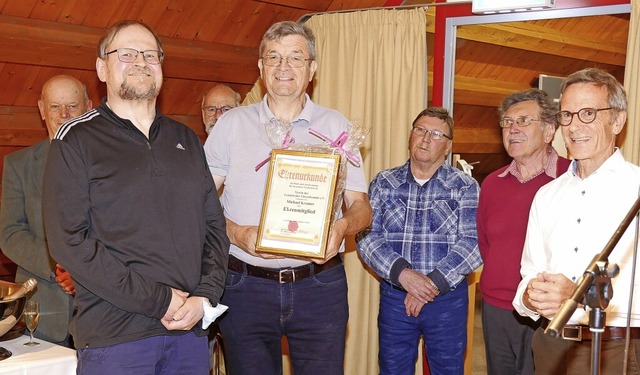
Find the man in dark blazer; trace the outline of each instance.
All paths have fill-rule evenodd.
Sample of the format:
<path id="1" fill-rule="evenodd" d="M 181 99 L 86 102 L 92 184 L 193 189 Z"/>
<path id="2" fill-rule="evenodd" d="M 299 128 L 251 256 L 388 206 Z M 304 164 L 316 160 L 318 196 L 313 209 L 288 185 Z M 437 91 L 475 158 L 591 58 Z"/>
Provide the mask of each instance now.
<path id="1" fill-rule="evenodd" d="M 45 166 L 51 140 L 60 126 L 64 123 L 86 112 L 93 105 L 88 98 L 85 85 L 73 77 L 61 75 L 50 79 L 44 84 L 38 105 L 42 118 L 45 122 L 49 137 L 30 147 L 11 153 L 5 157 L 2 184 L 2 199 L 0 209 L 0 250 L 17 265 L 16 282 L 21 283 L 33 276 L 38 282 L 37 289 L 30 298 L 40 303 L 41 310 L 39 326 L 35 332 L 35 336 L 48 341 L 69 346 L 68 324 L 72 310 L 71 301 L 75 289 L 69 274 L 52 260 L 47 247 L 42 216 L 42 186 Z"/>

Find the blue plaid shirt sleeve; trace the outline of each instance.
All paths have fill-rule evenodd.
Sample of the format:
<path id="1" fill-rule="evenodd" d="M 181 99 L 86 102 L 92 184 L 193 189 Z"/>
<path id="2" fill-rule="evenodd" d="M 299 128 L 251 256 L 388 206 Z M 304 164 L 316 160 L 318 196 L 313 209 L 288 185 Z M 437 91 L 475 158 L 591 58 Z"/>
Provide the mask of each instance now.
<path id="1" fill-rule="evenodd" d="M 368 191 L 370 203 L 373 211 L 372 224 L 357 235 L 357 248 L 363 261 L 369 266 L 381 277 L 390 281 L 390 272 L 393 265 L 401 256 L 386 240 L 383 229 L 384 219 L 388 202 L 386 200 L 386 189 L 381 186 L 384 181 L 383 173 L 379 173 L 371 183 Z"/>

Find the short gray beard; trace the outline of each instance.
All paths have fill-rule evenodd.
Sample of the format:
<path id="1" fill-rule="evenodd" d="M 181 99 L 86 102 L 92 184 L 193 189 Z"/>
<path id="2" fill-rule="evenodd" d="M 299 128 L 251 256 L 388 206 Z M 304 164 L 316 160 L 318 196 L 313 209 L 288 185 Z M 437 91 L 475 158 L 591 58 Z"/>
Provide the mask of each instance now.
<path id="1" fill-rule="evenodd" d="M 216 120 L 212 120 L 212 121 L 206 124 L 205 125 L 205 130 L 207 134 L 210 134 L 216 122 Z"/>
<path id="2" fill-rule="evenodd" d="M 119 92 L 119 97 L 124 100 L 145 101 L 153 100 L 158 96 L 159 92 L 156 82 L 154 81 L 150 87 L 146 91 L 142 92 L 138 91 L 135 87 L 128 85 L 126 81 L 121 84 Z"/>

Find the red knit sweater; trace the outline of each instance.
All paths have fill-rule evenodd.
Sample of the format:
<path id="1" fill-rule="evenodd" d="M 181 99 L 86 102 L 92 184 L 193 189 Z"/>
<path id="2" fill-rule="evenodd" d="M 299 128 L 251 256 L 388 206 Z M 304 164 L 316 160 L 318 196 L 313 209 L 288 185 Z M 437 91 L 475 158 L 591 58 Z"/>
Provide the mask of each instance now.
<path id="1" fill-rule="evenodd" d="M 521 183 L 510 173 L 503 177 L 497 177 L 507 169 L 508 165 L 492 173 L 484 179 L 480 193 L 477 215 L 478 243 L 484 265 L 479 285 L 485 302 L 500 308 L 512 310 L 512 301 L 521 278 L 520 273 L 520 264 L 525 238 L 530 208 L 534 197 L 539 188 L 552 180 L 547 174 L 543 173 L 525 183 Z M 557 175 L 564 173 L 568 168 L 570 161 L 559 156 L 557 164 Z"/>

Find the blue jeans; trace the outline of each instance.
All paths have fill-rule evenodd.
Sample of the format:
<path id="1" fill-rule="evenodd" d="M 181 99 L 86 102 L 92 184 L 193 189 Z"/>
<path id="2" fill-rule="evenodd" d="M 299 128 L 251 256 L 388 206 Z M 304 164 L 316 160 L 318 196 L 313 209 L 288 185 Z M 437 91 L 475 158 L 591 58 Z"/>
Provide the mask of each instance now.
<path id="1" fill-rule="evenodd" d="M 77 354 L 78 360 L 77 375 L 84 375 L 169 375 L 182 374 L 209 375 L 209 363 L 208 340 L 206 336 L 198 337 L 192 332 L 178 336 L 159 336 L 103 347 L 78 349 Z"/>
<path id="2" fill-rule="evenodd" d="M 281 341 L 283 336 L 287 337 L 290 355 L 294 374 L 314 375 L 343 374 L 345 338 L 348 315 L 347 289 L 345 268 L 341 264 L 297 282 L 280 284 L 276 281 L 247 275 L 229 270 L 224 294 L 221 302 L 229 307 L 228 313 L 220 320 L 220 327 L 224 337 L 227 369 L 233 375 L 282 374 L 282 352 Z"/>
<path id="3" fill-rule="evenodd" d="M 418 317 L 407 316 L 404 303 L 406 292 L 397 290 L 383 281 L 380 285 L 380 309 L 378 318 L 379 336 L 379 362 L 381 375 L 413 375 L 418 354 L 418 343 L 421 334 L 423 336 L 431 374 L 436 375 L 449 375 L 464 374 L 464 353 L 466 348 L 467 334 L 468 287 L 465 279 L 456 289 L 435 298 L 433 302 L 424 305 Z"/>

